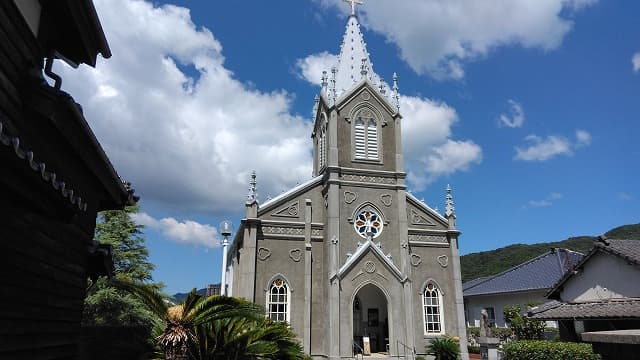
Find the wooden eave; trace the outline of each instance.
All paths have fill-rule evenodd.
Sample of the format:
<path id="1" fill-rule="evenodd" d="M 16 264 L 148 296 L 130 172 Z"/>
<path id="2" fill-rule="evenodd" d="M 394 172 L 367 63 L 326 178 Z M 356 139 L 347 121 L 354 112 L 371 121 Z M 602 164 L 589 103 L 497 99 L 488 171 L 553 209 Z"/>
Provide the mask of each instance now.
<path id="1" fill-rule="evenodd" d="M 66 58 L 78 64 L 83 63 L 95 67 L 98 52 L 105 58 L 111 57 L 111 52 L 92 0 L 41 0 L 42 10 L 41 25 L 38 37 L 43 46 L 44 56 L 48 56 L 52 51 L 56 51 Z"/>

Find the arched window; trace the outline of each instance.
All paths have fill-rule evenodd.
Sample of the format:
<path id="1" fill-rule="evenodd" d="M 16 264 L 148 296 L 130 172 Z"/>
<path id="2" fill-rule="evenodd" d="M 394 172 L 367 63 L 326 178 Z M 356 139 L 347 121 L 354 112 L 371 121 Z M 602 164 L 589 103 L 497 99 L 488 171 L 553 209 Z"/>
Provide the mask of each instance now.
<path id="1" fill-rule="evenodd" d="M 372 113 L 367 109 L 363 109 L 357 116 L 354 123 L 354 154 L 356 159 L 377 160 L 379 159 L 379 153 L 378 124 Z"/>
<path id="2" fill-rule="evenodd" d="M 274 321 L 289 321 L 290 307 L 289 300 L 290 302 L 290 290 L 288 284 L 281 278 L 276 278 L 271 284 L 267 294 L 267 316 Z"/>
<path id="3" fill-rule="evenodd" d="M 434 282 L 428 282 L 424 289 L 422 296 L 423 303 L 424 323 L 424 334 L 444 334 L 443 312 L 442 295 L 440 290 Z"/>

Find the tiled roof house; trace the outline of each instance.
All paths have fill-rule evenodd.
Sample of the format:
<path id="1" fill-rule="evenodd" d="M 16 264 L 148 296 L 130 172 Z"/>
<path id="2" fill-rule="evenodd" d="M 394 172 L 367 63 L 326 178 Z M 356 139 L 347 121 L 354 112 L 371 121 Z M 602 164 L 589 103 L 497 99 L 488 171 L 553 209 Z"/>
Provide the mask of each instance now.
<path id="1" fill-rule="evenodd" d="M 548 293 L 548 297 L 551 301 L 530 310 L 527 315 L 533 319 L 559 321 L 560 335 L 563 340 L 593 342 L 596 349 L 606 358 L 640 359 L 637 348 L 640 343 L 640 292 L 640 240 L 619 240 L 600 237 L 591 251 L 578 263 L 573 271 L 565 275 Z M 633 348 L 637 349 L 624 354 L 625 347 Z"/>
<path id="2" fill-rule="evenodd" d="M 561 248 L 553 248 L 548 252 L 496 275 L 472 280 L 463 284 L 463 291 L 468 326 L 479 326 L 480 315 L 481 309 L 487 309 L 490 320 L 494 321 L 496 326 L 502 327 L 506 326 L 503 314 L 503 308 L 510 305 L 521 305 L 524 309 L 527 304 L 534 303 L 542 303 L 546 300 L 545 295 L 566 273 L 571 271 L 582 258 L 584 254 Z"/>

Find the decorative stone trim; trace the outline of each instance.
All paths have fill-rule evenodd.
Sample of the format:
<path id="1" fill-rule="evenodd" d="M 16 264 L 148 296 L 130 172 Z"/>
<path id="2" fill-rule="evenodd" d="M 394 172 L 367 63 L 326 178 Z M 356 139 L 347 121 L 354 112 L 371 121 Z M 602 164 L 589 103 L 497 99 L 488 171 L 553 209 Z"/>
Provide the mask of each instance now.
<path id="1" fill-rule="evenodd" d="M 354 202 L 358 198 L 358 194 L 350 191 L 344 191 L 344 200 L 346 204 L 350 204 Z"/>
<path id="2" fill-rule="evenodd" d="M 304 236 L 304 228 L 285 227 L 277 226 L 262 226 L 262 230 L 263 234 L 281 235 Z"/>
<path id="3" fill-rule="evenodd" d="M 366 261 L 363 266 L 363 270 L 367 273 L 373 273 L 376 271 L 376 267 L 374 262 L 370 261 Z"/>
<path id="4" fill-rule="evenodd" d="M 381 195 L 380 196 L 380 201 L 384 206 L 388 207 L 392 205 L 393 199 L 392 195 L 390 194 L 383 194 Z"/>
<path id="5" fill-rule="evenodd" d="M 448 265 L 448 256 L 446 255 L 441 255 L 437 257 L 437 262 L 444 268 L 446 268 Z"/>
<path id="6" fill-rule="evenodd" d="M 257 255 L 259 260 L 264 261 L 268 259 L 271 255 L 271 250 L 268 248 L 264 247 L 260 247 L 259 249 L 258 247 Z"/>
<path id="7" fill-rule="evenodd" d="M 297 248 L 293 249 L 292 248 L 289 252 L 289 257 L 295 262 L 299 262 L 301 259 L 302 252 L 301 249 Z"/>
<path id="8" fill-rule="evenodd" d="M 396 179 L 391 177 L 386 177 L 366 175 L 346 174 L 342 174 L 341 179 L 345 181 L 349 181 L 362 182 L 380 184 L 385 184 L 392 185 L 396 183 Z"/>
<path id="9" fill-rule="evenodd" d="M 419 266 L 422 262 L 422 258 L 420 255 L 413 253 L 410 254 L 410 259 L 411 265 L 415 267 Z"/>
<path id="10" fill-rule="evenodd" d="M 418 234 L 409 234 L 408 237 L 409 241 L 414 241 L 431 242 L 447 244 L 448 243 L 445 235 L 440 235 Z"/>
<path id="11" fill-rule="evenodd" d="M 299 212 L 299 201 L 296 201 L 281 209 L 271 214 L 272 216 L 277 217 L 298 218 Z"/>
<path id="12" fill-rule="evenodd" d="M 68 188 L 65 182 L 57 179 L 57 175 L 54 171 L 45 171 L 46 166 L 44 162 L 40 162 L 34 161 L 34 153 L 31 151 L 26 151 L 20 147 L 20 139 L 17 137 L 13 137 L 3 134 L 3 124 L 0 120 L 0 144 L 2 144 L 13 149 L 14 154 L 20 159 L 25 161 L 33 171 L 38 172 L 40 175 L 41 179 L 50 184 L 53 189 L 57 191 L 73 205 L 78 210 L 83 212 L 87 210 L 87 203 L 83 201 L 81 196 L 75 196 L 75 190 Z M 130 191 L 130 195 L 132 195 L 132 191 Z"/>
<path id="13" fill-rule="evenodd" d="M 435 224 L 430 220 L 424 216 L 413 209 L 411 209 L 410 212 L 410 216 L 411 224 L 414 225 L 431 226 L 435 226 Z"/>

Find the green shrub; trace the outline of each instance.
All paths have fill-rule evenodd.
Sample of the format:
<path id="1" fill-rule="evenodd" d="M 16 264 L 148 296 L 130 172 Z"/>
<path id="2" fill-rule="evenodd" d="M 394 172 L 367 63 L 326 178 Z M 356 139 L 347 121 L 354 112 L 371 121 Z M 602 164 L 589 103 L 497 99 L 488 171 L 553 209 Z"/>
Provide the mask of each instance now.
<path id="1" fill-rule="evenodd" d="M 536 320 L 532 320 L 522 316 L 522 311 L 519 305 L 513 305 L 504 308 L 503 311 L 506 322 L 513 331 L 518 340 L 540 340 L 544 338 L 544 333 L 546 324 L 544 321 Z"/>
<path id="2" fill-rule="evenodd" d="M 468 352 L 468 353 L 473 354 L 480 354 L 480 350 L 481 350 L 479 345 L 477 346 L 469 345 L 467 346 Z"/>
<path id="3" fill-rule="evenodd" d="M 601 359 L 600 355 L 593 353 L 591 344 L 585 343 L 578 343 L 558 342 L 534 340 L 524 340 L 507 343 L 503 345 L 503 360 L 565 360 L 569 359 L 574 360 L 597 360 Z"/>
<path id="4" fill-rule="evenodd" d="M 460 354 L 460 350 L 459 346 L 454 339 L 449 336 L 445 336 L 445 337 L 433 339 L 427 347 L 426 350 L 427 354 L 435 356 L 436 360 L 457 360 Z"/>

